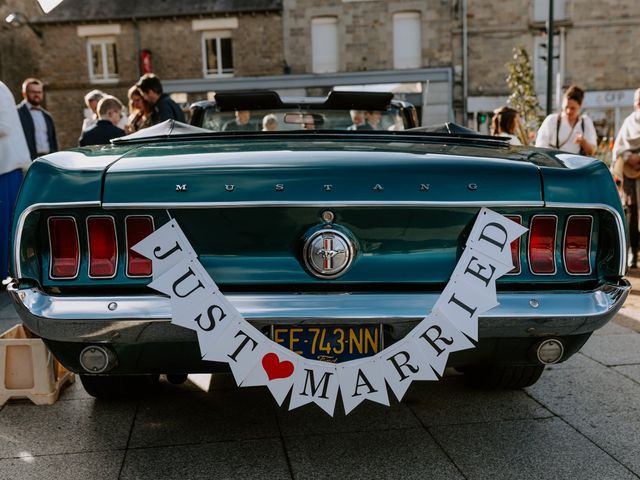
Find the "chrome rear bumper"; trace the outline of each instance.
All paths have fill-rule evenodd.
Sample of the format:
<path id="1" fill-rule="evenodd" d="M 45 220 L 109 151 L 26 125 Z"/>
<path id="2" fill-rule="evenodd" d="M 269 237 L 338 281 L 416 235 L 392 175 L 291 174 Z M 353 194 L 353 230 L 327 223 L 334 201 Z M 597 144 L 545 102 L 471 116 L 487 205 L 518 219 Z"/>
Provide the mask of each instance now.
<path id="1" fill-rule="evenodd" d="M 84 297 L 80 296 L 52 296 L 34 288 L 21 289 L 11 283 L 7 289 L 22 320 L 31 331 L 45 339 L 63 342 L 98 342 L 131 343 L 194 341 L 196 332 L 170 324 L 171 312 L 169 299 L 158 295 Z M 259 328 L 277 324 L 384 324 L 389 326 L 391 335 L 396 338 L 401 338 L 431 311 L 439 293 L 280 294 L 230 294 L 226 296 L 250 323 Z M 530 337 L 574 335 L 590 332 L 602 326 L 614 316 L 623 304 L 631 286 L 623 279 L 616 284 L 606 284 L 592 291 L 536 292 L 502 292 L 498 294 L 499 305 L 479 318 L 479 334 L 481 338 Z"/>

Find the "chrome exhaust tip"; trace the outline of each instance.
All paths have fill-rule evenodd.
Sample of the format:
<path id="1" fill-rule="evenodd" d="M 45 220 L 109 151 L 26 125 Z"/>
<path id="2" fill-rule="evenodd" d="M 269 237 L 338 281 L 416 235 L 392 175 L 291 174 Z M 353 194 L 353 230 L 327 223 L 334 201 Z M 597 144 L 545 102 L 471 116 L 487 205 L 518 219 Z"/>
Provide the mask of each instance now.
<path id="1" fill-rule="evenodd" d="M 546 339 L 534 345 L 534 357 L 540 364 L 547 365 L 555 364 L 561 360 L 564 353 L 564 347 L 561 341 L 557 339 Z"/>
<path id="2" fill-rule="evenodd" d="M 113 368 L 116 364 L 116 354 L 107 348 L 102 346 L 92 345 L 84 348 L 79 355 L 79 361 L 83 369 L 89 373 L 103 373 Z"/>

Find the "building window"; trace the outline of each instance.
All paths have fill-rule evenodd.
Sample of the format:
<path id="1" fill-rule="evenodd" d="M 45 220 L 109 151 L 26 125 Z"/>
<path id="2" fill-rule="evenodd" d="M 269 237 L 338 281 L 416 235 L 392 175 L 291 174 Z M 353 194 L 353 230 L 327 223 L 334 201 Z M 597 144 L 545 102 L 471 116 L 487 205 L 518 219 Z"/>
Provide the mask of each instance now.
<path id="1" fill-rule="evenodd" d="M 422 64 L 421 45 L 421 24 L 419 12 L 401 12 L 393 15 L 393 65 L 395 69 L 419 68 Z"/>
<path id="2" fill-rule="evenodd" d="M 202 33 L 203 71 L 205 77 L 224 76 L 229 76 L 234 74 L 233 65 L 232 44 L 231 31 L 210 31 Z"/>
<path id="3" fill-rule="evenodd" d="M 338 71 L 338 30 L 336 17 L 318 17 L 312 19 L 311 30 L 312 56 L 312 71 L 315 73 L 332 73 Z"/>
<path id="4" fill-rule="evenodd" d="M 547 21 L 548 17 L 549 9 L 549 0 L 534 0 L 534 22 L 543 22 Z M 554 6 L 553 11 L 554 21 L 566 20 L 566 9 L 564 0 L 554 0 Z"/>
<path id="5" fill-rule="evenodd" d="M 545 35 L 544 37 L 536 37 L 534 41 L 534 77 L 535 89 L 537 93 L 543 95 L 547 93 L 547 39 Z M 553 35 L 553 84 L 555 85 L 559 68 L 561 47 L 560 42 L 560 35 Z"/>
<path id="6" fill-rule="evenodd" d="M 119 74 L 117 58 L 117 53 L 115 37 L 93 37 L 87 39 L 87 46 L 89 75 L 90 81 L 96 83 L 111 82 L 115 82 L 119 79 Z"/>

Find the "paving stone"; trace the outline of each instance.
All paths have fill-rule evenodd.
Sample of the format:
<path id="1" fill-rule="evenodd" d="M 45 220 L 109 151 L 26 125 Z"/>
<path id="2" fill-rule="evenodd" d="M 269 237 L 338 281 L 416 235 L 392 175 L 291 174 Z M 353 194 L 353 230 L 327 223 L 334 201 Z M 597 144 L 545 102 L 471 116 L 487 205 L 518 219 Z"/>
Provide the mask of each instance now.
<path id="1" fill-rule="evenodd" d="M 167 390 L 141 400 L 131 436 L 130 447 L 160 446 L 273 437 L 279 436 L 274 409 L 276 404 L 268 390 L 264 386 L 219 390 L 207 393 L 177 388 L 172 393 Z"/>
<path id="2" fill-rule="evenodd" d="M 560 363 L 546 366 L 542 378 L 550 371 L 556 370 L 571 369 L 580 369 L 597 366 L 600 364 L 592 359 L 584 355 L 580 351 L 572 356 L 567 360 Z"/>
<path id="3" fill-rule="evenodd" d="M 33 456 L 69 453 L 76 453 L 126 448 L 131 424 L 134 418 L 135 402 L 102 402 L 91 400 L 59 401 L 49 406 L 37 406 L 26 400 L 7 404 L 0 412 L 0 458 L 10 458 L 19 456 L 20 452 L 28 452 Z"/>
<path id="4" fill-rule="evenodd" d="M 581 348 L 581 353 L 605 365 L 614 365 L 635 364 L 640 363 L 640 334 L 632 332 L 627 335 L 614 335 L 592 336 L 586 344 Z"/>
<path id="5" fill-rule="evenodd" d="M 124 456 L 124 450 L 112 450 L 104 452 L 97 452 L 78 454 L 32 456 L 26 451 L 21 454 L 19 459 L 0 459 L 0 466 L 1 478 L 16 480 L 20 479 L 37 480 L 49 480 L 53 479 L 60 480 L 117 480 Z"/>
<path id="6" fill-rule="evenodd" d="M 420 419 L 423 424 L 427 426 L 496 421 L 530 418 L 540 418 L 549 417 L 554 415 L 521 390 L 503 391 L 482 390 L 468 386 L 462 377 L 448 377 L 439 382 L 414 382 L 403 401 Z"/>
<path id="7" fill-rule="evenodd" d="M 184 446 L 134 449 L 128 449 L 120 479 L 124 480 L 133 479 L 193 480 L 203 479 L 248 479 L 252 478 L 285 479 L 291 478 L 282 444 L 279 439 L 264 439 L 230 442 L 223 442 Z M 211 429 L 216 425 L 209 425 Z"/>
<path id="8" fill-rule="evenodd" d="M 3 317 L 0 313 L 0 335 L 7 331 L 15 325 L 21 322 L 18 319 L 8 318 Z"/>
<path id="9" fill-rule="evenodd" d="M 563 369 L 546 371 L 538 382 L 526 390 L 530 395 L 557 415 L 566 415 L 592 413 L 615 412 L 634 410 L 640 410 L 640 385 L 615 370 L 595 363 L 592 367 L 578 369 Z"/>
<path id="10" fill-rule="evenodd" d="M 295 479 L 317 479 L 338 478 L 361 479 L 387 479 L 391 478 L 414 479 L 452 479 L 463 478 L 432 438 L 424 429 L 404 429 L 383 431 L 336 434 L 310 435 L 301 437 L 285 437 L 285 444 Z"/>
<path id="11" fill-rule="evenodd" d="M 598 414 L 585 416 L 576 416 L 570 415 L 565 417 L 565 421 L 572 425 L 579 431 L 635 473 L 640 476 L 640 416 L 635 412 L 621 412 L 617 413 Z"/>
<path id="12" fill-rule="evenodd" d="M 636 382 L 640 384 L 640 365 L 625 365 L 613 367 L 614 370 L 622 374 Z"/>
<path id="13" fill-rule="evenodd" d="M 402 403 L 398 403 L 390 390 L 390 407 L 368 401 L 364 401 L 346 416 L 340 396 L 337 401 L 333 418 L 314 404 L 307 405 L 288 411 L 288 399 L 277 411 L 278 420 L 283 436 L 289 436 L 330 433 L 360 432 L 404 428 L 420 428 L 419 423 L 412 412 Z"/>
<path id="14" fill-rule="evenodd" d="M 592 337 L 596 335 L 623 335 L 628 334 L 634 332 L 629 328 L 620 324 L 610 321 L 603 327 L 595 331 Z"/>
<path id="15" fill-rule="evenodd" d="M 435 427 L 430 430 L 440 445 L 466 477 L 470 479 L 535 479 L 548 478 L 571 479 L 618 479 L 637 478 L 632 473 L 560 419 L 556 418 L 443 426 Z"/>

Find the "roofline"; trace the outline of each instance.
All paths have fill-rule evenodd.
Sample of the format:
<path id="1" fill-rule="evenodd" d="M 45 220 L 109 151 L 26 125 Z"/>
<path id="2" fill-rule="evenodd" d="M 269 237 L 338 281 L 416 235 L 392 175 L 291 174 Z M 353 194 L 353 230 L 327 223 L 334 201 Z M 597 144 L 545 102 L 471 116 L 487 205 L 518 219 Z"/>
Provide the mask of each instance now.
<path id="1" fill-rule="evenodd" d="M 135 22 L 147 20 L 154 20 L 166 18 L 210 18 L 225 17 L 243 14 L 282 12 L 282 7 L 266 7 L 262 8 L 253 8 L 217 11 L 205 11 L 197 13 L 170 14 L 159 12 L 156 14 L 151 13 L 143 16 L 117 16 L 94 18 L 71 19 L 49 18 L 45 15 L 30 20 L 30 23 L 37 25 L 87 24 L 100 23 L 110 23 L 127 21 L 130 22 Z"/>

